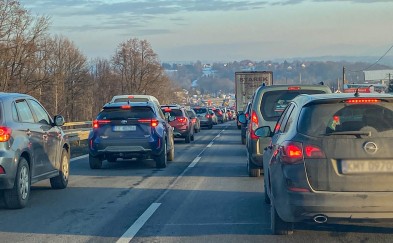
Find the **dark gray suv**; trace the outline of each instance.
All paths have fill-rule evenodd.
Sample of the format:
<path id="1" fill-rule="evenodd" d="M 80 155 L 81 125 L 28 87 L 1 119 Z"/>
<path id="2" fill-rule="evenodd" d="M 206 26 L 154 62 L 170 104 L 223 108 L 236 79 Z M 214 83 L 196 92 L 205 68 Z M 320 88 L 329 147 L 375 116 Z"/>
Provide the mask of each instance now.
<path id="1" fill-rule="evenodd" d="M 26 206 L 29 198 L 31 184 L 46 179 L 50 179 L 51 186 L 55 189 L 63 189 L 67 187 L 69 175 L 69 168 L 70 146 L 66 136 L 60 127 L 64 124 L 64 118 L 61 116 L 56 116 L 52 119 L 47 112 L 37 100 L 28 95 L 13 93 L 0 93 L 0 190 L 2 190 L 6 207 L 11 208 L 22 208 Z"/>

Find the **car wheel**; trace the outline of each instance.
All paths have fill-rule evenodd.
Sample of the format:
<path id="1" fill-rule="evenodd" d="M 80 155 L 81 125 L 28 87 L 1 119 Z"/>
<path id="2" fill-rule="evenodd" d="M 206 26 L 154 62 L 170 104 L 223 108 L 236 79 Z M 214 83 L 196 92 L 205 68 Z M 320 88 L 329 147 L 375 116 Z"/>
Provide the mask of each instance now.
<path id="1" fill-rule="evenodd" d="M 212 129 L 213 125 L 211 123 L 208 128 L 208 129 Z"/>
<path id="2" fill-rule="evenodd" d="M 21 157 L 19 161 L 16 175 L 15 180 L 14 187 L 11 189 L 4 190 L 4 201 L 7 208 L 12 209 L 17 209 L 24 208 L 27 204 L 29 198 L 30 192 L 31 175 L 30 174 L 29 166 L 25 158 Z"/>
<path id="3" fill-rule="evenodd" d="M 167 165 L 167 150 L 166 143 L 164 143 L 164 148 L 160 155 L 159 155 L 154 158 L 156 162 L 156 167 L 159 168 L 165 168 Z"/>
<path id="4" fill-rule="evenodd" d="M 193 133 L 190 138 L 191 141 L 194 141 L 195 140 L 194 133 Z"/>
<path id="5" fill-rule="evenodd" d="M 172 146 L 169 152 L 168 151 L 167 160 L 169 161 L 173 161 L 174 159 L 175 153 L 174 142 L 172 138 L 171 146 Z"/>
<path id="6" fill-rule="evenodd" d="M 274 203 L 272 203 L 271 206 L 271 228 L 272 234 L 277 235 L 286 235 L 293 234 L 293 223 L 286 222 L 281 219 L 277 213 L 277 212 L 274 206 Z"/>
<path id="7" fill-rule="evenodd" d="M 237 125 L 237 129 L 240 130 L 241 129 L 241 125 Z"/>
<path id="8" fill-rule="evenodd" d="M 191 139 L 191 137 L 190 133 L 188 133 L 185 138 L 185 143 L 190 143 Z"/>
<path id="9" fill-rule="evenodd" d="M 102 159 L 100 157 L 96 157 L 89 154 L 89 164 L 91 169 L 101 169 L 102 167 Z"/>
<path id="10" fill-rule="evenodd" d="M 59 175 L 55 177 L 50 178 L 50 183 L 52 188 L 55 189 L 62 189 L 66 188 L 68 184 L 69 174 L 69 164 L 70 160 L 69 157 L 69 153 L 64 149 L 63 149 L 61 157 L 61 162 L 59 170 Z"/>
<path id="11" fill-rule="evenodd" d="M 244 146 L 246 143 L 246 138 L 245 137 L 241 137 L 241 142 Z"/>
<path id="12" fill-rule="evenodd" d="M 249 156 L 248 155 L 247 165 L 248 173 L 250 177 L 259 177 L 261 172 L 260 173 L 260 168 L 256 167 L 250 160 Z"/>

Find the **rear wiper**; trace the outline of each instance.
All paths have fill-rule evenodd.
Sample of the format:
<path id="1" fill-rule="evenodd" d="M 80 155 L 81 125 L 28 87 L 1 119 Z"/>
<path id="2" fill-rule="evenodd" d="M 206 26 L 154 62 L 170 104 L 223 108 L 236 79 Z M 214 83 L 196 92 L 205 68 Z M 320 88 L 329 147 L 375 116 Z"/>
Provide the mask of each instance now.
<path id="1" fill-rule="evenodd" d="M 344 131 L 340 132 L 333 132 L 325 134 L 322 134 L 326 136 L 335 135 L 353 135 L 357 137 L 364 136 L 371 136 L 371 131 Z"/>

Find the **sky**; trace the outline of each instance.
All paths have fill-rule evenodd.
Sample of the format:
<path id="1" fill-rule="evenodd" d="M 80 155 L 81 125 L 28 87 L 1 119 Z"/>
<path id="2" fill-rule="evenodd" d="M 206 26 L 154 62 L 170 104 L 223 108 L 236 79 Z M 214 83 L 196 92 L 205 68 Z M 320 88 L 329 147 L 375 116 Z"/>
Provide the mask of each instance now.
<path id="1" fill-rule="evenodd" d="M 223 0 L 20 0 L 21 5 L 34 15 L 49 16 L 51 23 L 50 33 L 63 36 L 73 41 L 77 48 L 89 58 L 109 58 L 114 55 L 117 46 L 121 43 L 133 38 L 148 41 L 162 62 L 212 61 L 270 60 L 288 58 L 327 56 L 382 56 L 393 44 L 393 0 Z M 392 51 L 387 55 L 393 55 Z"/>

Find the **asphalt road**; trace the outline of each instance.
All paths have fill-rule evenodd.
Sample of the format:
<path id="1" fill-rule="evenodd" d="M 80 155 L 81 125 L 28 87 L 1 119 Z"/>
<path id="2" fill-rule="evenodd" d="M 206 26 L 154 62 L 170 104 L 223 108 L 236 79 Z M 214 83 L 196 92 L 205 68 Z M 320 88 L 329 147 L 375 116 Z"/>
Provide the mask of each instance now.
<path id="1" fill-rule="evenodd" d="M 102 170 L 90 170 L 86 156 L 71 162 L 71 175 L 68 188 L 64 190 L 52 190 L 48 180 L 33 185 L 30 201 L 26 208 L 19 210 L 7 210 L 0 202 L 0 242 L 130 242 L 196 242 L 393 242 L 393 223 L 330 225 L 301 224 L 296 226 L 295 233 L 289 236 L 275 236 L 270 234 L 270 207 L 264 203 L 263 192 L 263 178 L 249 178 L 246 171 L 246 150 L 240 139 L 240 130 L 237 130 L 235 122 L 229 122 L 215 126 L 212 130 L 205 129 L 195 135 L 195 141 L 186 145 L 180 138 L 175 141 L 175 161 L 169 163 L 166 169 L 156 169 L 154 161 L 123 161 L 116 163 L 105 162 Z"/>

